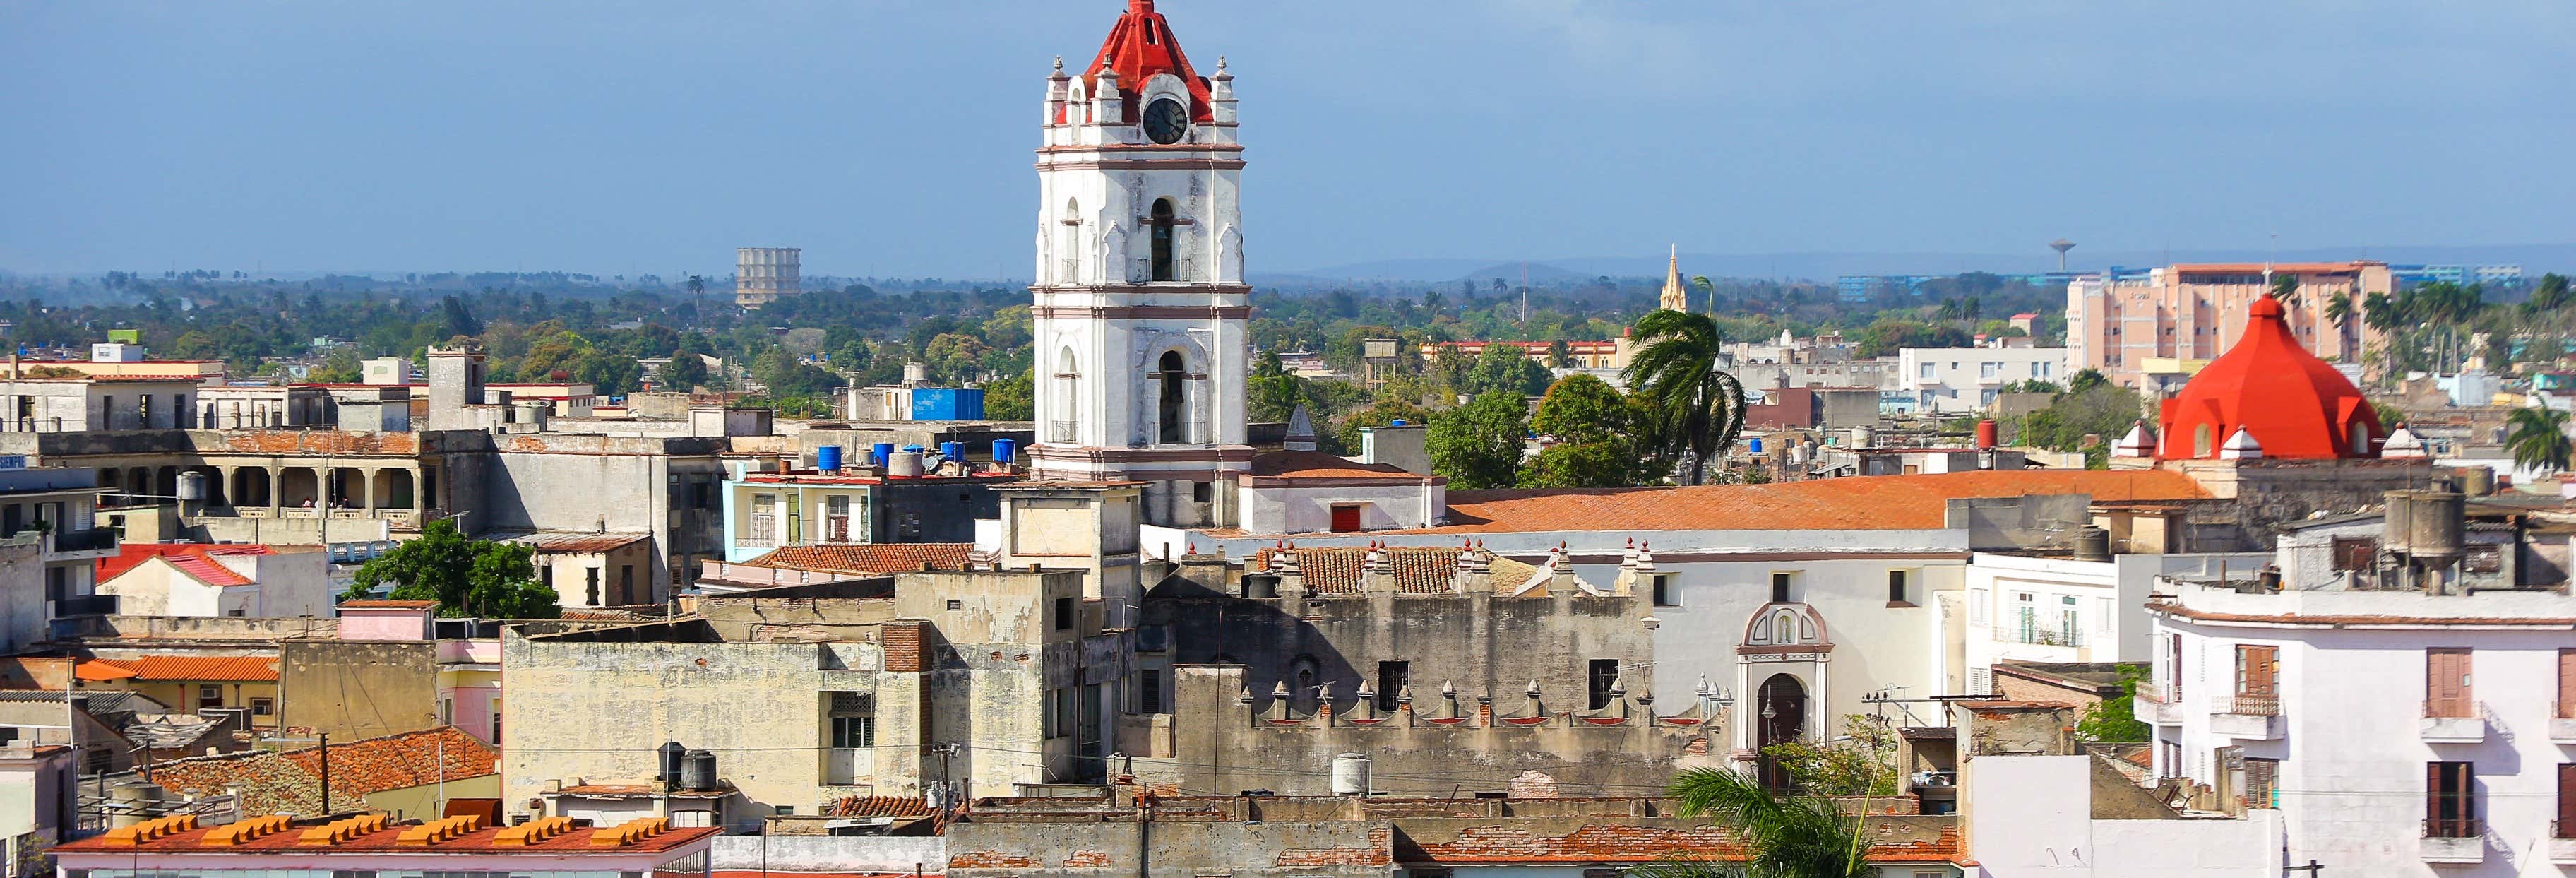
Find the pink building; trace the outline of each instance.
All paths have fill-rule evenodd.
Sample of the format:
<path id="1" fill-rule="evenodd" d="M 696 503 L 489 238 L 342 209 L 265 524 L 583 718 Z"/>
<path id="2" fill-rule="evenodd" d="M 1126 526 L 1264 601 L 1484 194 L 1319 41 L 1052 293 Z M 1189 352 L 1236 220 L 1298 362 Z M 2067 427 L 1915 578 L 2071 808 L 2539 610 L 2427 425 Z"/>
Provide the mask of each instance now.
<path id="1" fill-rule="evenodd" d="M 2244 329 L 2248 308 L 2254 299 L 2267 295 L 2272 276 L 2287 274 L 2299 278 L 2298 294 L 2287 305 L 2285 321 L 2299 343 L 2325 360 L 2358 363 L 2379 335 L 2362 321 L 2362 301 L 2371 293 L 2393 293 L 2394 277 L 2383 262 L 2359 261 L 2328 263 L 2179 264 L 2151 270 L 2144 279 L 2092 277 L 2069 282 L 2067 312 L 2069 358 L 2074 369 L 2098 369 L 2113 382 L 2155 393 L 2176 390 L 2200 367 L 2233 345 Z M 2327 318 L 2330 303 L 2348 295 L 2351 301 L 2350 315 L 2340 324 Z"/>

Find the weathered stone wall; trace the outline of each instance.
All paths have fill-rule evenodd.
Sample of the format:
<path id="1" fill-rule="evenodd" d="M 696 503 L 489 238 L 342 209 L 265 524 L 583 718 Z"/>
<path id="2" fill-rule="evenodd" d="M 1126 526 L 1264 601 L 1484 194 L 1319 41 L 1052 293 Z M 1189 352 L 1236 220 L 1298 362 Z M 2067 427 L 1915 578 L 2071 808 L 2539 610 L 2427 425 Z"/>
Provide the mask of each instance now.
<path id="1" fill-rule="evenodd" d="M 1393 830 L 1385 821 L 1286 823 L 1129 822 L 1113 824 L 1052 822 L 983 822 L 970 820 L 949 827 L 947 875 L 951 878 L 1019 878 L 1023 876 L 1091 876 L 1112 874 L 1148 878 L 1194 878 L 1215 873 L 1244 878 L 1263 876 L 1385 876 L 1393 866 Z"/>
<path id="2" fill-rule="evenodd" d="M 1451 720 L 1449 702 L 1435 687 L 1417 690 L 1411 708 L 1369 723 L 1366 710 L 1300 718 L 1286 715 L 1265 697 L 1243 698 L 1245 670 L 1236 666 L 1185 666 L 1176 669 L 1174 757 L 1132 761 L 1140 783 L 1175 786 L 1185 794 L 1230 794 L 1262 788 L 1284 795 L 1329 795 L 1334 757 L 1347 752 L 1370 757 L 1370 788 L 1395 795 L 1448 796 L 1476 792 L 1504 792 L 1535 798 L 1633 793 L 1659 789 L 1681 768 L 1722 763 L 1725 749 L 1710 747 L 1696 712 L 1668 709 L 1679 721 L 1655 719 L 1652 700 L 1631 695 L 1622 706 L 1626 716 L 1590 717 L 1579 699 L 1542 700 L 1534 712 L 1522 691 L 1498 693 L 1489 706 L 1462 692 Z"/>
<path id="3" fill-rule="evenodd" d="M 430 728 L 438 725 L 437 644 L 432 641 L 374 641 L 290 640 L 281 645 L 280 677 L 281 713 L 285 724 L 309 727 L 347 741 Z"/>

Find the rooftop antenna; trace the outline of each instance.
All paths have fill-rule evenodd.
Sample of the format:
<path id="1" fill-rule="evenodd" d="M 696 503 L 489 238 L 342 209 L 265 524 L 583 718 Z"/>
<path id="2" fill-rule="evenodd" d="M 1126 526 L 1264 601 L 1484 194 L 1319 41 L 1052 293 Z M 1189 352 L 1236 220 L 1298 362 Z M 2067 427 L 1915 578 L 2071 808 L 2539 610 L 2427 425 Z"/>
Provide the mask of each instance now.
<path id="1" fill-rule="evenodd" d="M 2048 246 L 2056 252 L 2058 257 L 2058 271 L 2062 273 L 2067 270 L 2066 253 L 2078 245 L 2074 242 L 2061 238 L 2051 242 Z"/>

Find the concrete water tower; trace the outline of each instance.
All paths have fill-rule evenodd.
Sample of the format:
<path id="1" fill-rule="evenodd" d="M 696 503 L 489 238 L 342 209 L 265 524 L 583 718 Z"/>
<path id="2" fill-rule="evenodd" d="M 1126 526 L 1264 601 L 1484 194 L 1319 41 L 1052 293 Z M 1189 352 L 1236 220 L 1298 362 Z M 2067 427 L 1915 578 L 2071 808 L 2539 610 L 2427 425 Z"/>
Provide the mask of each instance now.
<path id="1" fill-rule="evenodd" d="M 2075 247 L 2076 243 L 2062 238 L 2052 242 L 2048 246 L 2058 254 L 2058 270 L 2061 272 L 2065 271 L 2067 266 L 2066 259 L 2067 252 Z"/>

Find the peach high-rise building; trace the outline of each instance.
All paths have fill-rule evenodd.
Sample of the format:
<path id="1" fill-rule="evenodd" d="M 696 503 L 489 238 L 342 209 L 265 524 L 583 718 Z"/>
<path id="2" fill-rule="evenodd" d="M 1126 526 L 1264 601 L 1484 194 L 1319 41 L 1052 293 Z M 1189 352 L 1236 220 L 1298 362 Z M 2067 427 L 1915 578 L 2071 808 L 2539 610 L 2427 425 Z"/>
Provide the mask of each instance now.
<path id="1" fill-rule="evenodd" d="M 2178 264 L 2150 270 L 2143 276 L 2091 276 L 2068 283 L 2067 342 L 2072 369 L 2097 369 L 2115 383 L 2150 392 L 2168 392 L 2180 387 L 2193 373 L 2233 345 L 2244 330 L 2251 302 L 2269 292 L 2272 277 L 2285 274 L 2298 277 L 2298 291 L 2286 305 L 2285 323 L 2303 346 L 2326 360 L 2358 364 L 2379 335 L 2363 321 L 2364 301 L 2369 294 L 2394 292 L 2394 278 L 2387 264 L 2369 261 L 2321 263 Z M 2348 317 L 2339 322 L 2327 318 L 2334 301 L 2346 297 L 2351 301 Z"/>

